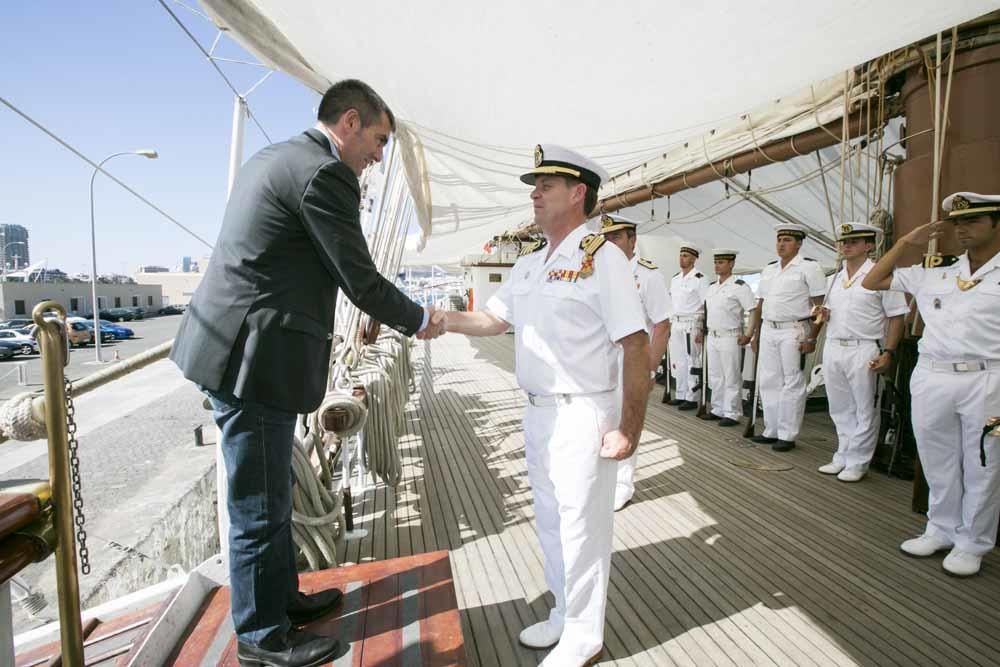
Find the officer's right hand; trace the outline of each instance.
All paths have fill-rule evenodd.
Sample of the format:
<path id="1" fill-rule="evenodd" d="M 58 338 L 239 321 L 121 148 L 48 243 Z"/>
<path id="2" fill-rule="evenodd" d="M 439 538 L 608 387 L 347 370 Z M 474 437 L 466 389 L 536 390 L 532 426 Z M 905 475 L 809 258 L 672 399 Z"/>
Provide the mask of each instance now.
<path id="1" fill-rule="evenodd" d="M 945 229 L 946 221 L 938 220 L 917 227 L 901 238 L 901 242 L 908 245 L 923 248 L 927 246 L 930 239 L 934 238 L 938 238 L 943 235 Z"/>
<path id="2" fill-rule="evenodd" d="M 638 438 L 631 439 L 621 431 L 616 429 L 605 434 L 603 438 L 602 445 L 599 454 L 601 458 L 620 460 L 626 459 L 634 453 L 638 443 Z"/>

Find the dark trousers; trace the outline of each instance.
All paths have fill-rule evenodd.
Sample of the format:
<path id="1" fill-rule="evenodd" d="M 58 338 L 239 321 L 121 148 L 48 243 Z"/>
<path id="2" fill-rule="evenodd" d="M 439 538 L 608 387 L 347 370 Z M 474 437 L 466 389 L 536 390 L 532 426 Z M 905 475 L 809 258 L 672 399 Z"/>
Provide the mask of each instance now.
<path id="1" fill-rule="evenodd" d="M 267 649 L 283 648 L 290 625 L 286 608 L 299 587 L 291 529 L 292 479 L 291 461 L 296 414 L 245 401 L 225 392 L 203 390 L 211 401 L 214 419 L 222 434 L 221 443 L 228 481 L 229 541 L 229 561 L 232 617 L 238 641 Z"/>

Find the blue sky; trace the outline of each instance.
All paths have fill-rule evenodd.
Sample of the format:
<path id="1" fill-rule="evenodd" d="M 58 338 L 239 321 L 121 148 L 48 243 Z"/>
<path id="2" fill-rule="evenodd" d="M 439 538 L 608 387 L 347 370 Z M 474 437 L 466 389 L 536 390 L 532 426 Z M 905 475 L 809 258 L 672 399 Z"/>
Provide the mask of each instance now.
<path id="1" fill-rule="evenodd" d="M 113 159 L 105 168 L 213 244 L 219 229 L 225 204 L 233 95 L 220 76 L 155 0 L 102 0 L 94 3 L 65 0 L 5 0 L 0 9 L 0 95 L 97 162 L 113 152 L 155 147 L 161 156 L 156 160 L 127 156 Z M 71 272 L 90 272 L 89 182 L 92 168 L 0 104 L 0 222 L 24 225 L 29 231 L 32 262 L 47 258 L 49 267 Z M 198 257 L 210 251 L 105 177 L 99 176 L 95 187 L 98 272 L 131 274 L 139 264 L 177 265 L 183 255 Z M 275 73 L 248 98 L 252 110 L 273 140 L 281 141 L 313 125 L 319 96 L 283 74 Z M 207 49 L 216 35 L 215 26 L 171 1 L 167 3 Z M 242 93 L 264 74 L 262 69 L 225 63 L 222 68 Z M 266 140 L 249 119 L 246 126 L 244 160 L 266 144 Z M 231 58 L 252 59 L 227 37 L 216 54 Z M 201 10 L 196 0 L 186 3 Z"/>

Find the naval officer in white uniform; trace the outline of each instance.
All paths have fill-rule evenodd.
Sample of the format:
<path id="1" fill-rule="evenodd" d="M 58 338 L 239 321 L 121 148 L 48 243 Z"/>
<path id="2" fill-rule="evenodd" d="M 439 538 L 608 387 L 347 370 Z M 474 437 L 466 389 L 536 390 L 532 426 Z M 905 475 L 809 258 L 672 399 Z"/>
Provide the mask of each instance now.
<path id="1" fill-rule="evenodd" d="M 600 234 L 620 248 L 629 260 L 634 278 L 635 286 L 639 293 L 643 308 L 647 333 L 650 339 L 650 381 L 655 380 L 656 370 L 665 352 L 670 330 L 670 301 L 665 279 L 655 263 L 636 255 L 637 231 L 638 222 L 616 214 L 606 214 L 601 216 Z M 634 476 L 638 453 L 619 462 L 615 494 L 614 510 L 618 511 L 626 505 L 634 494 Z"/>
<path id="2" fill-rule="evenodd" d="M 875 449 L 879 427 L 878 408 L 876 404 L 877 373 L 885 372 L 889 368 L 903 332 L 903 319 L 909 308 L 901 292 L 867 290 L 861 283 L 874 264 L 869 257 L 882 230 L 869 224 L 850 222 L 839 226 L 837 239 L 844 266 L 833 278 L 823 310 L 827 328 L 822 365 L 830 415 L 837 432 L 838 446 L 831 462 L 820 467 L 819 472 L 832 475 L 845 482 L 858 482 L 864 477 Z"/>
<path id="3" fill-rule="evenodd" d="M 756 354 L 759 349 L 758 382 L 764 416 L 764 430 L 762 435 L 753 438 L 753 442 L 771 444 L 774 451 L 787 451 L 794 448 L 804 414 L 807 387 L 803 369 L 805 355 L 814 351 L 817 336 L 822 324 L 811 319 L 812 308 L 821 304 L 826 290 L 826 279 L 819 262 L 802 256 L 800 251 L 807 232 L 803 226 L 795 224 L 779 224 L 774 227 L 776 234 L 776 249 L 779 259 L 768 264 L 762 273 L 758 289 L 758 307 L 754 312 L 754 333 L 751 344 Z"/>
<path id="4" fill-rule="evenodd" d="M 737 425 L 742 412 L 741 401 L 742 374 L 740 365 L 744 347 L 750 340 L 744 333 L 744 312 L 754 309 L 756 300 L 750 287 L 743 280 L 732 276 L 738 251 L 731 249 L 716 249 L 713 254 L 714 266 L 718 279 L 710 284 L 706 293 L 706 348 L 708 385 L 711 390 L 711 409 L 701 417 L 707 420 L 718 420 L 719 426 L 726 427 Z"/>
<path id="5" fill-rule="evenodd" d="M 693 244 L 684 243 L 680 245 L 679 258 L 680 271 L 673 276 L 670 282 L 670 292 L 672 316 L 669 342 L 671 371 L 676 383 L 676 396 L 669 404 L 677 406 L 679 410 L 693 410 L 697 408 L 700 392 L 702 354 L 701 343 L 697 340 L 704 326 L 704 300 L 709 281 L 694 265 L 702 250 Z"/>
<path id="6" fill-rule="evenodd" d="M 542 664 L 548 667 L 577 667 L 593 662 L 602 650 L 606 601 L 612 543 L 614 491 L 618 462 L 634 454 L 641 432 L 650 384 L 650 357 L 643 310 L 628 258 L 602 236 L 588 233 L 583 223 L 596 205 L 597 192 L 607 173 L 589 158 L 556 145 L 536 147 L 535 168 L 520 178 L 531 186 L 535 220 L 546 238 L 523 250 L 508 279 L 482 312 L 437 313 L 435 321 L 443 316 L 445 330 L 472 335 L 497 335 L 514 326 L 516 377 L 529 396 L 524 418 L 525 451 L 547 584 L 556 599 L 548 618 L 521 631 L 520 643 L 538 649 L 557 645 Z M 618 392 L 620 377 L 625 386 Z"/>
<path id="7" fill-rule="evenodd" d="M 929 488 L 928 522 L 924 534 L 901 543 L 901 551 L 913 557 L 926 557 L 950 548 L 941 566 L 952 576 L 972 576 L 980 571 L 982 557 L 995 547 L 1000 509 L 1000 306 L 1000 196 L 961 192 L 946 197 L 942 205 L 947 220 L 922 225 L 900 239 L 869 272 L 862 284 L 868 289 L 891 289 L 912 294 L 925 326 L 918 345 L 919 359 L 911 380 L 911 420 L 921 463 Z M 959 246 L 966 251 L 958 257 L 928 256 L 924 266 L 898 268 L 899 258 L 907 249 L 927 247 L 929 237 L 939 235 L 949 226 L 954 228 Z"/>

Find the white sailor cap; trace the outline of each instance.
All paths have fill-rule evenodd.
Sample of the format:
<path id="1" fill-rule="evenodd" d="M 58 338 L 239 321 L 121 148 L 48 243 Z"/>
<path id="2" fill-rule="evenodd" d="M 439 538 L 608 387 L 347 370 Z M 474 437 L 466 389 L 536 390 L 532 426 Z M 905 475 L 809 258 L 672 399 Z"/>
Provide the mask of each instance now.
<path id="1" fill-rule="evenodd" d="M 722 248 L 716 248 L 713 254 L 713 258 L 716 260 L 730 260 L 735 261 L 738 251 L 734 249 Z"/>
<path id="2" fill-rule="evenodd" d="M 1000 195 L 985 195 L 969 192 L 957 192 L 945 198 L 942 203 L 942 208 L 948 215 L 949 219 L 970 216 L 977 216 L 990 213 L 1000 212 Z"/>
<path id="3" fill-rule="evenodd" d="M 639 222 L 616 214 L 602 214 L 600 220 L 600 228 L 599 233 L 604 234 L 618 230 L 629 229 L 635 230 Z"/>
<path id="4" fill-rule="evenodd" d="M 807 229 L 801 225 L 790 223 L 783 223 L 781 224 L 774 225 L 774 230 L 777 236 L 791 236 L 800 240 L 804 239 L 807 235 Z"/>
<path id="5" fill-rule="evenodd" d="M 837 241 L 841 241 L 858 238 L 866 238 L 874 241 L 879 236 L 882 234 L 882 230 L 872 225 L 858 222 L 845 222 L 840 225 L 837 230 Z"/>
<path id="6" fill-rule="evenodd" d="M 688 252 L 696 257 L 700 257 L 701 252 L 701 248 L 695 245 L 686 242 L 682 242 L 679 247 L 679 252 Z"/>
<path id="7" fill-rule="evenodd" d="M 608 174 L 602 167 L 592 160 L 576 152 L 563 147 L 551 144 L 540 144 L 535 147 L 534 158 L 534 169 L 520 176 L 522 182 L 529 185 L 534 185 L 536 175 L 554 174 L 568 176 L 575 178 L 587 185 L 598 189 L 608 178 Z"/>

